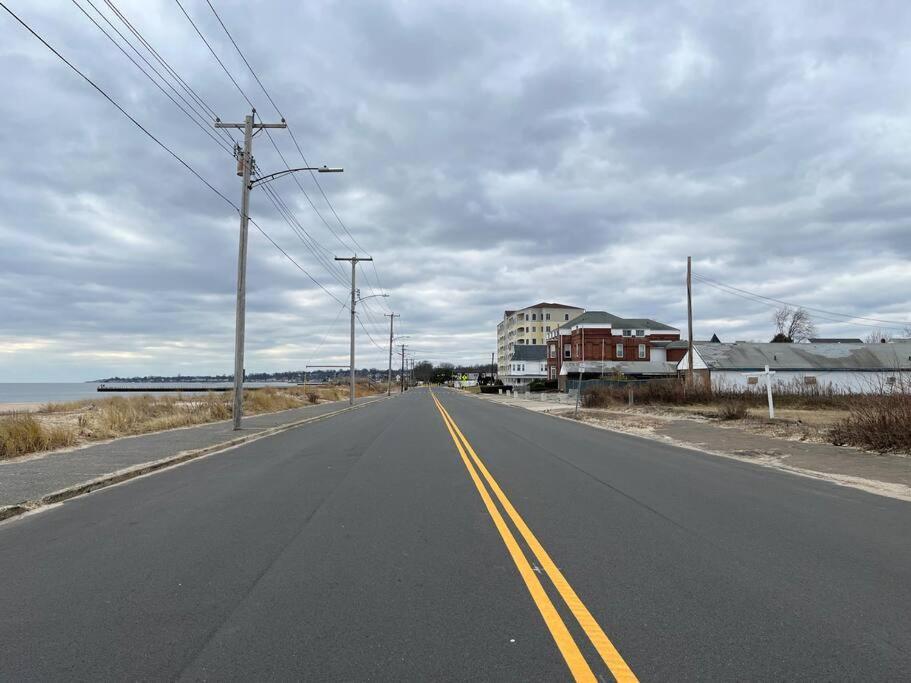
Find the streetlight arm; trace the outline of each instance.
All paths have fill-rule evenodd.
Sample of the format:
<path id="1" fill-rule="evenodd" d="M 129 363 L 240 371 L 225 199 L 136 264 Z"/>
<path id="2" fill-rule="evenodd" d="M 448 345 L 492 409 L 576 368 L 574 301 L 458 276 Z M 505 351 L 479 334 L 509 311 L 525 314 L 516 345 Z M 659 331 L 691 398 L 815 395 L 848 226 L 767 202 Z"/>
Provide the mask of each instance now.
<path id="1" fill-rule="evenodd" d="M 377 297 L 382 297 L 387 298 L 391 295 L 387 294 L 374 294 L 364 297 L 360 298 L 356 300 L 356 303 L 359 303 L 364 300 Z"/>
<path id="2" fill-rule="evenodd" d="M 262 176 L 256 179 L 251 181 L 249 185 L 251 189 L 256 185 L 270 182 L 278 178 L 295 172 L 304 171 L 316 171 L 320 173 L 328 173 L 343 172 L 343 168 L 331 168 L 324 166 L 320 167 L 303 167 L 283 170 L 266 176 Z"/>

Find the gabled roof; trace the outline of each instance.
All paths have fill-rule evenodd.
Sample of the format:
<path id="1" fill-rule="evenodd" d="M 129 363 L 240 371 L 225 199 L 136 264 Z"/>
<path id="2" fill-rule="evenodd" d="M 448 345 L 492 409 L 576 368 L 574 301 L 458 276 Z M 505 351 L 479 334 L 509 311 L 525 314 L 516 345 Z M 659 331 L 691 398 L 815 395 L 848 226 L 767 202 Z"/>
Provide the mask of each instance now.
<path id="1" fill-rule="evenodd" d="M 660 330 L 678 332 L 678 329 L 651 319 L 641 318 L 622 318 L 604 311 L 587 311 L 574 319 L 563 324 L 561 328 L 573 327 L 583 323 L 594 324 L 608 324 L 615 329 L 633 329 L 638 328 L 658 331 Z"/>
<path id="2" fill-rule="evenodd" d="M 582 308 L 577 306 L 568 305 L 557 303 L 540 302 L 525 308 L 556 308 L 577 309 L 582 310 Z"/>
<path id="3" fill-rule="evenodd" d="M 510 358 L 513 361 L 541 361 L 546 359 L 547 345 L 516 344 Z"/>
<path id="4" fill-rule="evenodd" d="M 911 343 L 874 344 L 854 343 L 821 343 L 817 344 L 769 343 L 738 342 L 734 343 L 716 343 L 694 342 L 694 348 L 709 369 L 749 371 L 762 370 L 767 363 L 772 370 L 866 371 L 911 370 Z"/>

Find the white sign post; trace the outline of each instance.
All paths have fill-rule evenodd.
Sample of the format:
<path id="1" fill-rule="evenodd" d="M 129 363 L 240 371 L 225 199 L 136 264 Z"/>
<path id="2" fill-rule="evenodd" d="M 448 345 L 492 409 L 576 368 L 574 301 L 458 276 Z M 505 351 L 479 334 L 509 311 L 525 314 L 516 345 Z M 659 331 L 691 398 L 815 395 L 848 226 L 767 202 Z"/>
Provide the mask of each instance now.
<path id="1" fill-rule="evenodd" d="M 771 420 L 775 417 L 771 383 L 772 375 L 776 374 L 776 371 L 771 371 L 769 365 L 766 363 L 764 372 L 758 373 L 742 373 L 747 376 L 754 377 L 758 375 L 756 374 L 764 375 L 766 379 L 767 397 L 768 401 L 769 417 Z"/>

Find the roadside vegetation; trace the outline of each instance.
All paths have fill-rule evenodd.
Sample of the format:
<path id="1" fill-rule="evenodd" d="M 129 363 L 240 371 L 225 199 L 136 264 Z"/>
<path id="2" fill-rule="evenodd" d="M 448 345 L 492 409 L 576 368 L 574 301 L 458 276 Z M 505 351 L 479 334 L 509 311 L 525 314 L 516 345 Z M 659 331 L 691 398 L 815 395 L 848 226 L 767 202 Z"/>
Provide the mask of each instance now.
<path id="1" fill-rule="evenodd" d="M 118 396 L 61 403 L 49 403 L 35 413 L 19 413 L 0 417 L 0 459 L 32 453 L 69 447 L 89 442 L 226 420 L 232 417 L 233 392 L 210 392 L 203 394 L 183 394 Z M 249 389 L 244 395 L 244 415 L 251 415 L 281 411 L 348 397 L 347 387 L 291 387 Z M 378 394 L 377 388 L 359 384 L 358 396 Z"/>
<path id="2" fill-rule="evenodd" d="M 582 404 L 585 408 L 616 409 L 632 406 L 670 410 L 674 413 L 724 421 L 743 421 L 756 430 L 777 435 L 824 441 L 838 445 L 847 445 L 878 452 L 911 453 L 911 387 L 899 386 L 863 394 L 854 394 L 835 391 L 831 387 L 796 384 L 775 392 L 776 421 L 770 422 L 766 416 L 767 398 L 763 385 L 754 390 L 730 389 L 711 390 L 701 385 L 689 387 L 682 381 L 668 380 L 592 387 L 583 391 Z"/>

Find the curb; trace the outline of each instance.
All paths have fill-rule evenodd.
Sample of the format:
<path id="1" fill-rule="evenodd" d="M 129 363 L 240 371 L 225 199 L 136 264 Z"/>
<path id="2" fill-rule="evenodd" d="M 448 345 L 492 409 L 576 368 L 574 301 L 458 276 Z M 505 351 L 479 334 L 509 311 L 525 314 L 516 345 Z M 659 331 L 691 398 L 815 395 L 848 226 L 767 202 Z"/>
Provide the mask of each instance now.
<path id="1" fill-rule="evenodd" d="M 119 470 L 88 481 L 79 483 L 51 493 L 37 499 L 0 507 L 0 522 L 44 506 L 62 502 L 71 498 L 110 486 L 198 458 L 281 433 L 300 426 L 328 418 L 349 411 L 356 410 L 393 397 L 383 396 L 358 405 L 351 406 L 320 415 L 306 418 L 201 448 L 182 452 L 154 461 L 143 463 Z"/>

